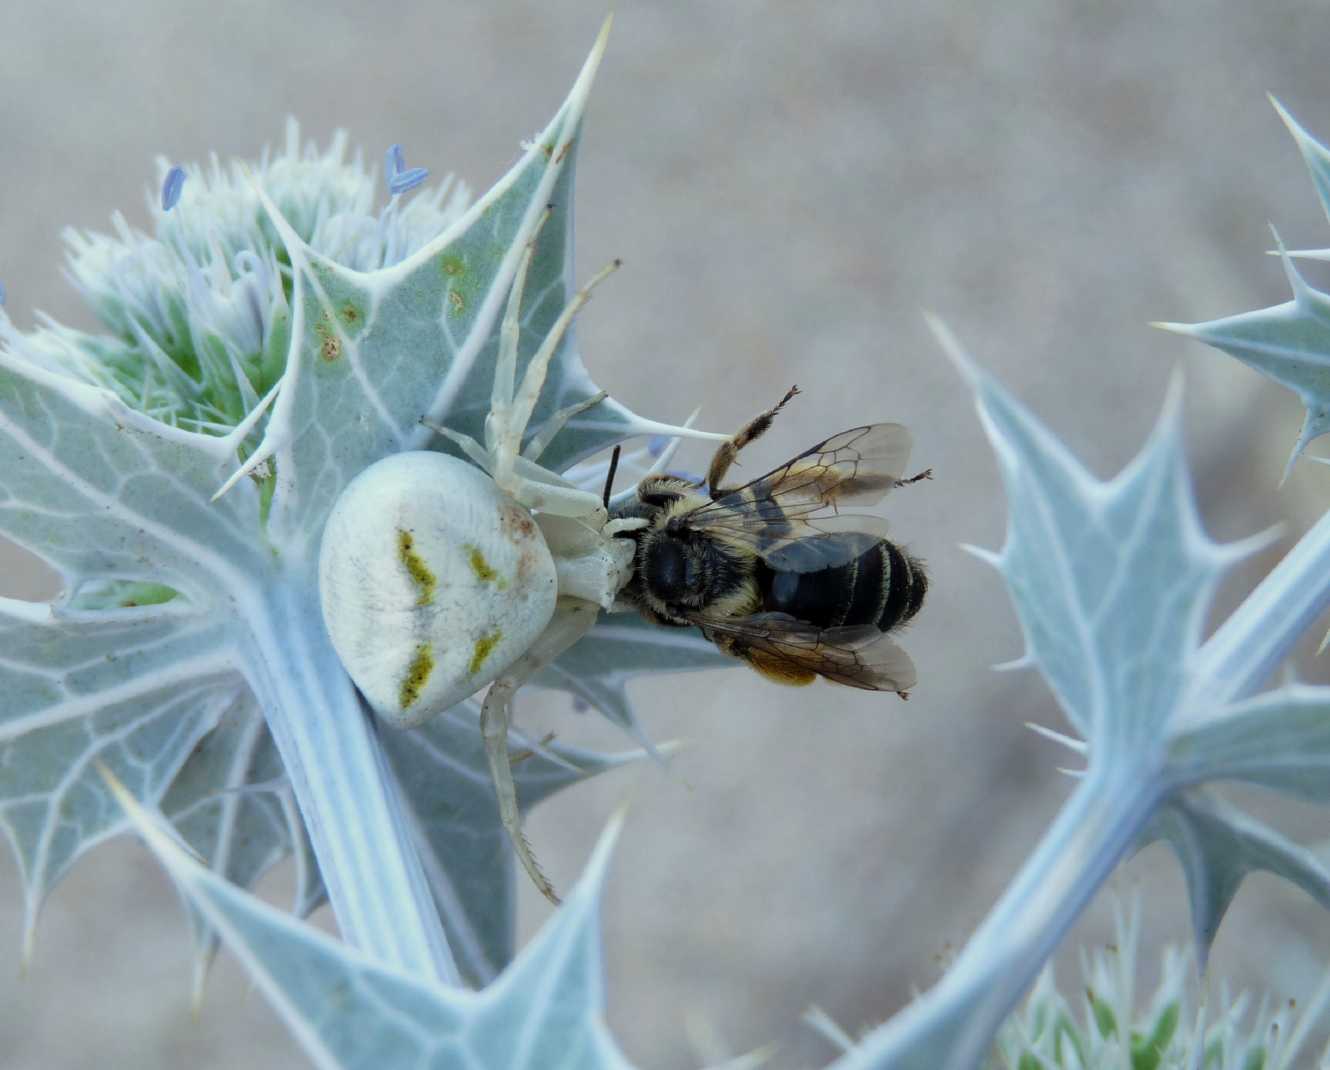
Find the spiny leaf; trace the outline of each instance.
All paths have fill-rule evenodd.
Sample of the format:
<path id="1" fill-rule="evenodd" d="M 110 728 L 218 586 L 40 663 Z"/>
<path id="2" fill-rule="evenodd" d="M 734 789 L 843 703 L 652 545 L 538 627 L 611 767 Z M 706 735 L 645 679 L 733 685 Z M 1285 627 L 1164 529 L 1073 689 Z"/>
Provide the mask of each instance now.
<path id="1" fill-rule="evenodd" d="M 536 685 L 565 691 L 584 701 L 621 727 L 646 747 L 650 745 L 632 710 L 626 687 L 628 681 L 639 676 L 737 666 L 737 660 L 723 655 L 694 629 L 663 629 L 647 622 L 637 613 L 624 613 L 602 618 L 588 635 L 535 678 Z"/>
<path id="2" fill-rule="evenodd" d="M 1272 94 L 1268 99 L 1292 135 L 1307 166 L 1318 197 L 1326 214 L 1330 219 L 1330 152 L 1305 130 Z"/>
<path id="3" fill-rule="evenodd" d="M 299 342 L 292 347 L 280 392 L 261 444 L 241 471 L 274 457 L 278 471 L 271 512 L 274 538 L 291 553 L 313 553 L 331 502 L 354 475 L 391 452 L 425 447 L 435 440 L 422 419 L 483 439 L 498 341 L 497 328 L 521 255 L 529 242 L 536 241 L 522 308 L 518 376 L 566 304 L 572 289 L 572 171 L 583 109 L 604 45 L 604 32 L 562 109 L 509 172 L 456 222 L 405 260 L 372 272 L 353 271 L 312 250 L 269 202 L 266 206 L 294 271 L 293 313 Z M 557 471 L 579 458 L 633 434 L 664 432 L 698 434 L 641 418 L 608 399 L 560 432 L 541 460 Z M 584 369 L 571 331 L 559 347 L 533 418 L 532 430 L 554 410 L 599 393 Z"/>
<path id="4" fill-rule="evenodd" d="M 303 874 L 296 910 L 309 910 L 327 887 L 349 940 L 384 939 L 379 951 L 399 964 L 446 969 L 430 889 L 439 896 L 455 937 L 466 932 L 474 977 L 492 976 L 512 952 L 508 858 L 470 765 L 475 735 L 445 741 L 466 754 L 450 776 L 430 763 L 456 724 L 392 740 L 398 775 L 412 786 L 406 805 L 385 778 L 377 740 L 329 644 L 318 612 L 314 564 L 326 510 L 348 480 L 385 453 L 431 443 L 420 417 L 479 435 L 488 401 L 497 323 L 520 256 L 550 204 L 526 288 L 519 364 L 530 358 L 573 286 L 571 227 L 573 160 L 590 84 L 606 42 L 603 32 L 566 102 L 509 173 L 468 212 L 447 184 L 394 199 L 375 219 L 373 179 L 346 157 L 344 136 L 320 155 L 289 125 L 286 149 L 249 172 L 191 167 L 178 205 L 154 210 L 155 237 L 137 233 L 117 216 L 115 236 L 70 235 L 73 275 L 111 333 L 97 336 L 50 324 L 24 335 L 0 311 L 0 529 L 59 568 L 68 594 L 57 608 L 4 604 L 0 627 L 0 751 L 6 770 L 0 804 L 29 886 L 29 925 L 48 886 L 90 844 L 120 827 L 99 785 L 88 786 L 87 763 L 100 755 L 143 802 L 163 805 L 215 871 L 245 885 L 293 848 L 307 860 L 306 824 L 291 811 L 283 777 L 298 801 L 324 872 Z M 557 436 L 546 460 L 557 468 L 627 434 L 677 431 L 606 400 Z M 557 669 L 604 675 L 584 686 L 614 718 L 629 721 L 622 680 L 639 655 L 619 644 L 612 653 L 574 652 Z M 535 417 L 596 392 L 569 334 L 556 355 Z M 660 632 L 669 653 L 639 656 L 644 670 L 718 661 L 716 653 Z M 576 777 L 534 758 L 518 776 L 532 798 Z M 450 811 L 473 813 L 474 821 L 409 829 L 404 816 Z M 476 866 L 498 883 L 461 881 L 459 860 L 492 843 L 492 857 Z M 209 501 L 228 473 L 247 472 L 219 501 Z M 409 836 L 430 846 L 422 875 Z M 578 753 L 572 759 L 593 770 L 601 760 Z"/>
<path id="5" fill-rule="evenodd" d="M 1279 305 L 1197 324 L 1160 323 L 1155 325 L 1220 349 L 1296 393 L 1308 411 L 1285 468 L 1285 478 L 1296 459 L 1311 441 L 1330 430 L 1330 297 L 1309 285 L 1280 246 L 1280 253 L 1294 299 Z"/>
<path id="6" fill-rule="evenodd" d="M 468 700 L 415 731 L 385 734 L 384 743 L 426 847 L 426 871 L 463 976 L 480 986 L 489 983 L 512 957 L 515 937 L 514 857 L 499 818 L 478 721 L 478 704 Z M 512 769 L 520 803 L 525 810 L 563 788 L 637 759 L 641 754 L 604 755 L 555 743 L 536 750 L 516 732 L 510 734 L 510 753 L 519 758 Z"/>
<path id="7" fill-rule="evenodd" d="M 25 949 L 30 949 L 36 917 L 46 894 L 73 863 L 90 848 L 123 828 L 124 819 L 92 765 L 98 761 L 114 771 L 136 796 L 154 804 L 163 797 L 195 747 L 245 691 L 225 629 L 176 604 L 91 614 L 0 598 L 0 671 L 5 701 L 0 710 L 0 822 L 18 856 L 25 887 Z"/>
<path id="8" fill-rule="evenodd" d="M 1308 411 L 1285 468 L 1285 478 L 1297 458 L 1311 441 L 1330 430 L 1330 296 L 1308 285 L 1275 235 L 1275 240 L 1294 299 L 1280 305 L 1197 324 L 1161 323 L 1155 325 L 1215 346 L 1296 393 Z M 1323 207 L 1330 216 L 1330 154 L 1272 96 L 1270 100 L 1294 137 L 1306 163 Z M 1301 256 L 1326 259 L 1330 250 L 1297 253 Z"/>
<path id="9" fill-rule="evenodd" d="M 388 969 L 249 895 L 198 864 L 174 842 L 168 832 L 121 790 L 120 797 L 136 826 L 186 896 L 242 962 L 317 1066 L 342 1070 L 388 1066 L 501 1068 L 627 1070 L 628 1065 L 603 1024 L 604 999 L 598 917 L 600 897 L 617 825 L 604 835 L 585 873 L 564 904 L 525 950 L 483 994 L 445 988 Z"/>
<path id="10" fill-rule="evenodd" d="M 60 571 L 68 590 L 89 581 L 130 580 L 163 584 L 181 592 L 199 608 L 219 599 L 220 591 L 263 569 L 264 562 L 255 538 L 258 517 L 257 494 L 244 492 L 220 507 L 209 504 L 210 491 L 225 463 L 224 442 L 169 428 L 132 410 L 106 392 L 33 365 L 16 353 L 0 349 L 0 451 L 6 460 L 0 490 L 0 533 L 31 550 Z"/>
<path id="11" fill-rule="evenodd" d="M 1187 806 L 1168 762 L 1172 737 L 1212 713 L 1203 707 L 1206 681 L 1197 677 L 1202 619 L 1223 569 L 1259 541 L 1221 548 L 1204 536 L 1197 518 L 1180 445 L 1177 387 L 1145 450 L 1115 479 L 1106 483 L 1092 478 L 1056 438 L 965 357 L 945 327 L 934 321 L 934 332 L 973 385 L 1009 494 L 1008 538 L 1001 554 L 990 555 L 1009 585 L 1033 660 L 1088 743 L 1089 770 L 1037 849 L 938 984 L 835 1065 L 846 1070 L 911 1070 L 943 1066 L 958 1070 L 978 1065 L 998 1025 L 1130 842 L 1142 835 L 1172 833 L 1191 850 L 1182 857 L 1194 895 L 1193 911 L 1203 950 L 1243 873 L 1259 864 L 1320 892 L 1321 878 L 1297 853 L 1234 810 L 1195 828 L 1150 825 L 1161 805 Z M 1092 999 L 1101 1038 L 1122 1037 L 1120 1021 L 1111 1028 Z M 1064 1062 L 1085 1060 L 1064 1048 Z"/>
<path id="12" fill-rule="evenodd" d="M 308 840 L 278 754 L 252 696 L 246 691 L 193 751 L 160 804 L 163 813 L 211 870 L 242 888 L 251 888 L 268 869 L 294 853 L 300 856 L 291 911 L 304 918 L 324 900 L 325 894 Z M 202 916 L 190 909 L 190 920 L 195 940 L 194 1000 L 201 1000 L 206 972 L 217 951 L 217 938 Z"/>
<path id="13" fill-rule="evenodd" d="M 467 701 L 414 732 L 385 733 L 387 753 L 418 831 L 427 875 L 464 978 L 479 987 L 490 982 L 513 956 L 515 940 L 514 859 L 499 819 L 478 724 L 477 703 Z M 292 912 L 303 918 L 324 901 L 325 893 L 276 750 L 252 702 L 242 701 L 226 713 L 216 729 L 196 747 L 162 802 L 162 810 L 210 869 L 243 888 L 250 888 L 269 867 L 294 852 L 301 854 Z M 524 810 L 564 788 L 637 759 L 641 753 L 605 755 L 556 743 L 534 750 L 518 732 L 509 738 L 519 799 Z M 218 945 L 216 935 L 196 912 L 191 912 L 197 947 L 195 979 L 197 996 Z"/>
<path id="14" fill-rule="evenodd" d="M 1292 685 L 1256 696 L 1178 730 L 1170 742 L 1169 770 L 1181 784 L 1233 779 L 1254 783 L 1314 802 L 1330 802 L 1330 688 Z"/>
<path id="15" fill-rule="evenodd" d="M 1189 662 L 1199 644 L 1205 613 L 1222 573 L 1251 546 L 1221 547 L 1206 538 L 1197 516 L 1180 441 L 1180 384 L 1175 383 L 1155 430 L 1137 458 L 1113 480 L 1104 483 L 1090 474 L 1051 433 L 986 374 L 967 362 L 963 367 L 974 386 L 981 415 L 997 453 L 1009 499 L 1007 540 L 995 562 L 1008 586 L 1026 639 L 1027 651 L 1053 689 L 1069 719 L 1090 744 L 1089 761 L 1156 762 L 1166 727 L 1184 690 Z"/>
<path id="16" fill-rule="evenodd" d="M 1143 836 L 1143 843 L 1164 838 L 1173 848 L 1186 875 L 1199 958 L 1203 967 L 1219 924 L 1244 878 L 1251 872 L 1264 869 L 1296 884 L 1330 910 L 1330 874 L 1310 850 L 1300 846 L 1203 788 L 1174 793 L 1158 812 Z"/>

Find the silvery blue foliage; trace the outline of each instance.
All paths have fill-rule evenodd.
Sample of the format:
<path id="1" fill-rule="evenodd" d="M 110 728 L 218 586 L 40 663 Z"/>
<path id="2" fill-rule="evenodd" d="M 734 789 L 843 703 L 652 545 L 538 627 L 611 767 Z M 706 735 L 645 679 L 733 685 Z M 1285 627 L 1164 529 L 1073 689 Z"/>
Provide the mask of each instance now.
<path id="1" fill-rule="evenodd" d="M 479 436 L 486 415 L 498 320 L 520 256 L 547 205 L 554 205 L 528 280 L 520 359 L 527 360 L 564 305 L 571 282 L 572 165 L 584 106 L 606 40 L 603 32 L 563 107 L 504 178 L 475 204 L 447 180 L 431 190 L 397 145 L 386 154 L 387 204 L 376 210 L 376 181 L 340 139 L 320 153 L 289 128 L 286 148 L 251 167 L 162 166 L 151 237 L 116 219 L 114 236 L 70 233 L 71 275 L 107 328 L 95 335 L 49 323 L 22 333 L 0 312 L 0 530 L 58 568 L 66 590 L 49 606 L 0 599 L 0 820 L 18 856 L 27 895 L 27 945 L 44 895 L 89 847 L 133 825 L 149 840 L 192 904 L 202 972 L 219 936 L 241 957 L 317 1065 L 625 1066 L 605 1027 L 595 909 L 610 850 L 606 838 L 577 889 L 534 943 L 513 960 L 512 865 L 498 822 L 470 701 L 412 735 L 378 732 L 329 646 L 320 618 L 313 571 L 325 515 L 346 482 L 387 453 L 432 445 L 421 418 Z M 1236 779 L 1315 802 L 1330 802 L 1330 689 L 1294 685 L 1258 692 L 1330 598 L 1330 516 L 1320 522 L 1208 640 L 1201 625 L 1223 571 L 1261 541 L 1219 547 L 1200 529 L 1180 442 L 1180 387 L 1138 458 L 1113 480 L 1099 481 L 936 324 L 971 387 L 998 457 L 1011 505 L 1006 543 L 988 558 L 1009 586 L 1027 647 L 1020 661 L 1044 675 L 1075 734 L 1045 730 L 1084 758 L 1086 766 L 1062 812 L 939 985 L 842 1055 L 837 1067 L 964 1070 L 987 1060 L 999 1030 L 1066 931 L 1121 859 L 1155 838 L 1171 843 L 1186 874 L 1200 960 L 1246 874 L 1268 870 L 1330 906 L 1330 875 L 1315 856 L 1217 795 L 1213 782 Z M 1307 287 L 1284 259 L 1296 292 L 1292 304 L 1191 330 L 1300 390 L 1310 413 L 1298 445 L 1330 428 L 1328 298 Z M 637 673 L 709 666 L 722 660 L 703 640 L 619 618 L 605 623 L 541 677 L 638 735 L 623 683 Z M 548 463 L 589 487 L 604 477 L 590 455 L 628 436 L 693 434 L 605 400 L 554 439 Z M 523 804 L 630 759 L 513 741 Z M 597 393 L 571 339 L 560 348 L 537 417 Z M 262 906 L 244 889 L 288 854 L 299 864 L 293 916 Z M 328 898 L 346 943 L 317 935 L 298 917 Z M 1289 120 L 1322 192 L 1330 188 L 1330 156 Z M 659 440 L 628 456 L 627 472 L 670 461 Z"/>
<path id="2" fill-rule="evenodd" d="M 1158 983 L 1143 1001 L 1139 997 L 1142 980 L 1141 898 L 1135 894 L 1126 905 L 1114 902 L 1115 930 L 1111 945 L 1079 950 L 1079 976 L 1066 995 L 1059 987 L 1051 964 L 1045 967 L 1021 1007 L 1001 1025 L 987 1070 L 1256 1070 L 1295 1070 L 1314 1058 L 1312 1040 L 1330 1003 L 1330 977 L 1307 1004 L 1253 1002 L 1246 993 L 1231 994 L 1223 985 L 1219 1000 L 1206 1000 L 1190 955 L 1170 943 L 1162 949 Z M 857 1042 L 824 1013 L 814 1011 L 805 1019 L 841 1051 L 853 1051 Z M 1319 1058 L 1322 1067 L 1330 1056 L 1330 1046 L 1325 1046 Z"/>
<path id="3" fill-rule="evenodd" d="M 1133 897 L 1129 905 L 1115 904 L 1115 932 L 1111 946 L 1080 951 L 1080 982 L 1070 999 L 1059 991 L 1051 966 L 1044 969 L 1025 1003 L 1001 1028 L 991 1065 L 994 1070 L 1087 1070 L 1091 1068 L 1129 1067 L 1133 1070 L 1255 1070 L 1290 1070 L 1309 1065 L 1325 1065 L 1330 1047 L 1315 1056 L 1312 1039 L 1321 1029 L 1330 996 L 1330 978 L 1305 1005 L 1252 999 L 1245 993 L 1221 992 L 1217 1008 L 1207 1007 L 1205 997 L 1197 998 L 1197 977 L 1191 957 L 1174 945 L 1164 946 L 1158 984 L 1142 1004 L 1136 996 L 1142 983 L 1141 899 Z"/>
<path id="4" fill-rule="evenodd" d="M 316 1066 L 344 1070 L 410 1066 L 428 1070 L 561 1070 L 630 1070 L 603 1021 L 604 1001 L 598 915 L 600 897 L 619 821 L 604 834 L 582 877 L 553 919 L 482 993 L 467 992 L 426 979 L 402 974 L 269 906 L 197 862 L 120 785 L 111 783 L 137 828 L 194 908 L 241 959 L 253 979 L 282 1015 Z"/>
<path id="5" fill-rule="evenodd" d="M 1165 323 L 1157 325 L 1215 346 L 1297 393 L 1306 410 L 1305 420 L 1291 452 L 1285 474 L 1310 442 L 1330 430 L 1330 296 L 1314 288 L 1305 280 L 1275 234 L 1276 243 L 1292 293 L 1292 300 L 1279 305 L 1198 324 Z M 1292 134 L 1308 168 L 1323 209 L 1330 218 L 1330 152 L 1316 140 L 1272 97 L 1271 101 Z M 1322 249 L 1292 254 L 1314 259 L 1330 259 L 1330 250 Z"/>
<path id="6" fill-rule="evenodd" d="M 469 702 L 409 737 L 378 733 L 326 640 L 315 582 L 319 536 L 330 504 L 352 476 L 387 453 L 431 444 L 421 417 L 478 435 L 486 413 L 499 317 L 521 253 L 550 205 L 527 287 L 519 361 L 528 360 L 564 304 L 571 281 L 572 170 L 583 108 L 606 40 L 603 34 L 562 109 L 499 183 L 474 205 L 454 182 L 424 189 L 422 168 L 404 172 L 393 152 L 388 203 L 341 135 L 320 152 L 289 125 L 285 147 L 252 166 L 162 166 L 161 197 L 148 200 L 155 231 L 141 234 L 117 215 L 113 236 L 69 232 L 70 275 L 101 318 L 106 333 L 92 335 L 49 322 L 25 333 L 0 314 L 0 447 L 5 455 L 0 530 L 59 570 L 65 591 L 48 606 L 0 599 L 0 820 L 18 856 L 26 892 L 25 952 L 45 894 L 89 848 L 128 826 L 93 765 L 104 764 L 142 804 L 161 809 L 216 872 L 244 887 L 292 852 L 301 862 L 294 910 L 301 915 L 329 897 L 347 941 L 414 975 L 486 983 L 513 955 L 511 872 Z M 616 624 L 557 663 L 544 679 L 632 726 L 623 681 L 636 673 L 716 664 L 716 651 L 698 637 L 661 637 L 633 623 Z M 625 437 L 696 432 L 641 418 L 608 399 L 568 425 L 549 447 L 549 464 L 562 469 Z M 522 764 L 517 777 L 526 803 L 624 760 L 549 746 Z M 536 418 L 597 393 L 569 336 L 556 354 Z M 200 923 L 200 978 L 215 942 Z"/>
<path id="7" fill-rule="evenodd" d="M 1000 571 L 1011 593 L 1027 647 L 1020 663 L 1037 668 L 1047 680 L 1077 736 L 1060 736 L 1087 764 L 1074 792 L 1029 859 L 939 983 L 836 1062 L 844 1070 L 978 1067 L 992 1049 L 993 1037 L 1064 934 L 1122 858 L 1153 838 L 1167 838 L 1181 858 L 1191 894 L 1199 954 L 1203 960 L 1218 922 L 1244 875 L 1258 868 L 1277 873 L 1330 906 L 1330 873 L 1309 854 L 1231 805 L 1217 803 L 1202 785 L 1218 779 L 1242 779 L 1305 796 L 1327 757 L 1330 689 L 1289 686 L 1248 699 L 1302 631 L 1279 617 L 1280 598 L 1311 582 L 1330 585 L 1327 574 L 1309 577 L 1303 565 L 1327 536 L 1318 527 L 1208 642 L 1202 642 L 1203 618 L 1222 572 L 1263 540 L 1223 548 L 1206 538 L 1197 517 L 1180 442 L 1180 385 L 1175 383 L 1156 430 L 1136 459 L 1114 479 L 1103 483 L 1088 472 L 1044 426 L 965 356 L 942 325 L 934 328 L 975 391 L 979 412 L 997 454 L 1009 500 L 1008 538 L 1000 553 L 977 551 Z M 1252 718 L 1261 717 L 1262 732 L 1251 731 Z"/>

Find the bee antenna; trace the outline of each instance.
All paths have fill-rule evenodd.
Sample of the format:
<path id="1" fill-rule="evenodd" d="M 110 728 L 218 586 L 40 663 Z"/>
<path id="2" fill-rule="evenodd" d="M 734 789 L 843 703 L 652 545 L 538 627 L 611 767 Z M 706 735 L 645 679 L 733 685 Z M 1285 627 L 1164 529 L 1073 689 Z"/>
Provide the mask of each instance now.
<path id="1" fill-rule="evenodd" d="M 604 506 L 608 512 L 610 502 L 612 487 L 620 458 L 621 446 L 617 444 L 613 450 L 608 469 L 602 498 Z"/>

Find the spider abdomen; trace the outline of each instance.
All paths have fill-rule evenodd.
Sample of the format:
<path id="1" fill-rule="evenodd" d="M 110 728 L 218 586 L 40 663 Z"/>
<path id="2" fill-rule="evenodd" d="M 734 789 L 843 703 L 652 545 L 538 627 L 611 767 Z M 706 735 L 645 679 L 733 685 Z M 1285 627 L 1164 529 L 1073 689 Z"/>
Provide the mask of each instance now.
<path id="1" fill-rule="evenodd" d="M 554 559 L 534 518 L 478 468 L 443 453 L 419 451 L 394 454 L 365 469 L 347 486 L 330 513 L 319 554 L 319 584 L 325 625 L 342 663 L 377 715 L 401 727 L 419 724 L 491 683 L 521 656 L 548 625 L 554 613 L 558 584 Z"/>

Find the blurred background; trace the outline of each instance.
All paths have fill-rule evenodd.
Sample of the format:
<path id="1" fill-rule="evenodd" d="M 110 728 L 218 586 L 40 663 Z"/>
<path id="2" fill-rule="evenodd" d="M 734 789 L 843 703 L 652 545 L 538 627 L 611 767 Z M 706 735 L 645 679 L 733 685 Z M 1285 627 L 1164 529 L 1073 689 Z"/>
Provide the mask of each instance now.
<path id="1" fill-rule="evenodd" d="M 528 833 L 557 886 L 569 887 L 615 805 L 633 800 L 609 887 L 604 921 L 610 1024 L 630 1058 L 645 1068 L 688 1067 L 775 1041 L 774 1067 L 822 1065 L 832 1050 L 798 1020 L 813 1002 L 853 1033 L 884 1018 L 933 981 L 1022 861 L 1069 790 L 1067 755 L 1022 727 L 1029 720 L 1066 727 L 1037 674 L 994 674 L 988 666 L 1021 653 L 1015 620 L 998 576 L 957 544 L 1001 545 L 1005 498 L 969 395 L 925 329 L 921 308 L 946 317 L 966 346 L 1103 478 L 1129 461 L 1154 423 L 1170 374 L 1185 371 L 1188 449 L 1207 530 L 1227 541 L 1282 523 L 1284 540 L 1233 574 L 1215 609 L 1224 614 L 1326 507 L 1330 470 L 1303 462 L 1277 487 L 1301 418 L 1296 399 L 1225 356 L 1146 326 L 1149 320 L 1199 321 L 1286 300 L 1268 222 L 1294 247 L 1329 245 L 1325 221 L 1295 146 L 1264 96 L 1273 91 L 1314 134 L 1330 139 L 1330 13 L 1320 4 L 972 2 L 659 4 L 622 0 L 589 112 L 578 172 L 579 274 L 620 255 L 627 263 L 580 320 L 581 351 L 595 379 L 638 412 L 676 421 L 702 402 L 705 427 L 728 431 L 797 382 L 805 391 L 746 461 L 754 475 L 844 426 L 881 419 L 909 422 L 936 480 L 891 499 L 893 531 L 932 567 L 929 602 L 904 639 L 921 672 L 911 703 L 824 686 L 786 691 L 741 670 L 638 682 L 633 697 L 651 735 L 692 741 L 666 771 L 647 764 L 568 792 L 532 814 Z M 339 126 L 374 159 L 400 141 L 411 164 L 457 173 L 478 192 L 499 176 L 563 98 L 605 15 L 605 2 L 392 5 L 371 16 L 358 4 L 6 3 L 0 57 L 0 266 L 11 316 L 26 328 L 38 308 L 81 327 L 93 322 L 62 275 L 61 226 L 104 228 L 117 207 L 140 225 L 154 158 L 253 157 L 293 113 L 321 143 Z M 302 1056 L 237 965 L 223 953 L 198 1016 L 190 1011 L 187 933 L 165 878 L 139 845 L 120 841 L 95 851 L 56 892 L 43 916 L 33 964 L 20 971 L 20 881 L 11 856 L 0 853 L 0 1037 L 0 1067 L 291 1067 Z M 1309 997 L 1330 951 L 1330 919 L 1299 892 L 1259 875 L 1244 887 L 1217 941 L 1211 971 L 1281 999 Z M 1113 884 L 1145 894 L 1148 967 L 1156 945 L 1188 936 L 1184 885 L 1171 855 L 1157 845 L 1127 864 Z M 599 718 L 572 713 L 565 695 L 524 695 L 519 722 L 573 741 L 626 746 Z M 51 581 L 33 561 L 0 547 L 0 594 L 46 598 Z M 1325 814 L 1243 799 L 1307 841 L 1324 838 Z M 1105 940 L 1109 910 L 1101 896 L 1073 939 Z M 530 934 L 548 909 L 524 883 L 523 931 Z M 1319 632 L 1304 645 L 1299 672 L 1325 681 L 1330 663 L 1311 657 Z M 680 460 L 696 469 L 707 455 L 694 445 Z"/>

